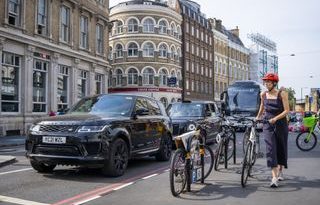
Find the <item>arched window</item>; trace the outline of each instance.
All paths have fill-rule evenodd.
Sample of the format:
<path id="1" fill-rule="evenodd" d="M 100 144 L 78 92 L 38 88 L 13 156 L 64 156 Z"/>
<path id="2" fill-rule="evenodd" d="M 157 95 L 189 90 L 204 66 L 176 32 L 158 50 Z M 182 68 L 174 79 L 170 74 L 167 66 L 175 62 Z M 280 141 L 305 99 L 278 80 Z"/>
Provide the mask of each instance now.
<path id="1" fill-rule="evenodd" d="M 174 35 L 176 31 L 175 25 L 173 24 L 171 24 L 171 35 Z"/>
<path id="2" fill-rule="evenodd" d="M 115 78 L 116 76 L 116 84 L 117 86 L 122 85 L 122 81 L 123 73 L 121 69 L 117 69 L 116 72 L 115 76 L 116 74 Z"/>
<path id="3" fill-rule="evenodd" d="M 122 21 L 118 21 L 117 26 L 117 34 L 119 34 L 123 33 L 123 22 Z"/>
<path id="4" fill-rule="evenodd" d="M 116 47 L 116 58 L 122 58 L 123 56 L 123 46 L 121 44 L 117 44 Z"/>
<path id="5" fill-rule="evenodd" d="M 143 49 L 143 56 L 146 57 L 150 57 L 154 56 L 154 47 L 152 43 L 148 42 L 149 43 L 144 44 Z"/>
<path id="6" fill-rule="evenodd" d="M 109 71 L 108 75 L 109 73 L 108 80 L 108 86 L 111 87 L 112 87 L 112 78 L 113 76 L 112 71 Z"/>
<path id="7" fill-rule="evenodd" d="M 174 47 L 171 47 L 171 58 L 174 59 L 175 59 L 176 53 L 176 51 Z"/>
<path id="8" fill-rule="evenodd" d="M 179 62 L 180 60 L 181 55 L 181 51 L 180 48 L 178 48 L 176 53 L 175 60 Z"/>
<path id="9" fill-rule="evenodd" d="M 113 50 L 111 46 L 109 48 L 109 60 L 112 60 L 113 58 Z"/>
<path id="10" fill-rule="evenodd" d="M 143 72 L 143 84 L 146 85 L 153 85 L 154 83 L 154 72 L 152 68 L 146 68 Z"/>
<path id="11" fill-rule="evenodd" d="M 180 39 L 182 35 L 181 27 L 179 25 L 177 28 L 178 38 Z"/>
<path id="12" fill-rule="evenodd" d="M 143 30 L 144 32 L 153 33 L 154 31 L 154 25 L 155 27 L 154 22 L 151 18 L 146 19 L 143 23 Z"/>
<path id="13" fill-rule="evenodd" d="M 163 97 L 159 100 L 163 103 L 163 104 L 165 108 L 168 106 L 168 102 L 167 98 Z"/>
<path id="14" fill-rule="evenodd" d="M 136 69 L 132 68 L 130 68 L 128 72 L 128 85 L 137 85 L 138 83 L 138 71 Z"/>
<path id="15" fill-rule="evenodd" d="M 159 47 L 160 57 L 165 57 L 166 59 L 168 51 L 167 50 L 167 46 L 165 44 L 161 44 Z"/>
<path id="16" fill-rule="evenodd" d="M 132 20 L 131 18 L 128 22 L 128 32 L 131 33 L 138 32 L 138 22 L 137 20 L 132 18 Z"/>
<path id="17" fill-rule="evenodd" d="M 162 86 L 166 86 L 168 82 L 168 74 L 166 70 L 165 69 L 161 69 L 159 73 L 160 81 L 160 85 Z"/>
<path id="18" fill-rule="evenodd" d="M 159 32 L 162 34 L 167 34 L 167 25 L 166 21 L 163 20 L 159 22 Z"/>
<path id="19" fill-rule="evenodd" d="M 138 56 L 138 45 L 135 43 L 133 42 L 129 44 L 128 49 L 128 55 L 129 57 Z"/>

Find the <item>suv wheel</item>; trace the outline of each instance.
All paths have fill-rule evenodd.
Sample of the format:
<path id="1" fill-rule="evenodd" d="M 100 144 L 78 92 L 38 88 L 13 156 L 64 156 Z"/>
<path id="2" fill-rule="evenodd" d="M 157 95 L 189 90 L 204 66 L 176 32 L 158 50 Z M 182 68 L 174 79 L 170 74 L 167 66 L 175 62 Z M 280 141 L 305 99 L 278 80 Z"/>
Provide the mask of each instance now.
<path id="1" fill-rule="evenodd" d="M 30 163 L 33 168 L 34 169 L 40 173 L 48 173 L 52 172 L 55 167 L 57 166 L 55 165 L 47 165 L 43 163 L 39 162 L 35 160 L 30 160 Z"/>
<path id="2" fill-rule="evenodd" d="M 171 135 L 166 134 L 161 138 L 160 148 L 159 152 L 155 155 L 156 159 L 156 160 L 161 161 L 168 161 L 170 159 L 172 151 L 172 140 L 170 136 Z"/>
<path id="3" fill-rule="evenodd" d="M 127 145 L 123 139 L 119 138 L 112 143 L 112 144 L 110 148 L 110 154 L 109 158 L 105 163 L 104 167 L 102 169 L 102 173 L 105 175 L 115 177 L 123 175 L 127 167 L 128 163 L 129 154 Z"/>

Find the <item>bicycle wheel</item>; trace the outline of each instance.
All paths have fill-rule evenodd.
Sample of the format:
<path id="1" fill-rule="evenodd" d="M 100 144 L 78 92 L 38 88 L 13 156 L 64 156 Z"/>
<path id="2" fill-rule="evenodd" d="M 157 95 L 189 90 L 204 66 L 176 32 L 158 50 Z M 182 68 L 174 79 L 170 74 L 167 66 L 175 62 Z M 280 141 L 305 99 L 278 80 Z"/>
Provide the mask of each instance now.
<path id="1" fill-rule="evenodd" d="M 242 141 L 243 145 L 243 153 L 245 153 L 247 145 L 248 141 L 249 143 L 250 133 L 252 128 L 247 127 L 243 136 L 243 143 Z"/>
<path id="2" fill-rule="evenodd" d="M 316 145 L 317 143 L 317 139 L 316 135 L 312 132 L 308 140 L 309 132 L 303 132 L 299 134 L 296 139 L 296 144 L 298 148 L 302 151 L 309 151 L 313 149 Z"/>
<path id="3" fill-rule="evenodd" d="M 250 142 L 249 141 L 247 147 L 246 145 L 246 150 L 244 158 L 242 164 L 241 182 L 242 187 L 245 187 L 246 185 L 250 170 L 251 170 L 252 163 L 251 160 L 252 159 L 251 154 L 252 143 Z"/>
<path id="4" fill-rule="evenodd" d="M 223 159 L 224 162 L 224 166 L 226 170 L 228 167 L 228 149 L 229 147 L 228 146 L 230 141 L 231 140 L 227 139 L 226 140 L 223 147 L 224 147 L 224 155 L 223 153 L 224 157 L 223 155 L 224 159 L 223 157 L 224 161 Z"/>
<path id="5" fill-rule="evenodd" d="M 227 157 L 228 155 L 227 159 L 228 161 L 233 157 L 234 153 L 235 145 L 234 140 L 235 142 L 235 135 L 234 131 L 229 131 L 231 132 L 230 135 L 228 146 L 228 153 Z"/>
<path id="6" fill-rule="evenodd" d="M 221 141 L 218 146 L 218 147 L 214 156 L 215 157 L 214 160 L 214 170 L 217 171 L 220 163 L 221 163 L 223 153 L 222 155 L 223 143 L 223 141 Z"/>
<path id="7" fill-rule="evenodd" d="M 171 192 L 173 196 L 178 196 L 184 189 L 186 185 L 186 164 L 185 151 L 181 149 L 177 149 L 174 153 L 171 160 L 170 169 L 170 186 Z"/>
<path id="8" fill-rule="evenodd" d="M 206 179 L 210 174 L 213 168 L 214 160 L 214 154 L 212 150 L 209 146 L 205 145 L 204 148 L 205 152 L 204 157 L 204 179 Z"/>

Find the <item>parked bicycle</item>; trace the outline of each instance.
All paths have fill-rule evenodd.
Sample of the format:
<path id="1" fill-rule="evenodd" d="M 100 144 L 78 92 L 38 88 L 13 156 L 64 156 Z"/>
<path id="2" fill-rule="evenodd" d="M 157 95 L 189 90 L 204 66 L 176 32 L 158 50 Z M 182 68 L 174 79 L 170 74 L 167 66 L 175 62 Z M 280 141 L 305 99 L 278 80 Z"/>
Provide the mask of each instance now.
<path id="1" fill-rule="evenodd" d="M 266 120 L 260 121 L 256 121 L 253 119 L 244 117 L 244 118 L 238 120 L 243 121 L 247 121 L 252 122 L 246 127 L 250 130 L 250 134 L 247 142 L 246 143 L 246 148 L 245 153 L 242 164 L 241 177 L 241 183 L 242 187 L 245 187 L 249 176 L 251 175 L 251 170 L 255 163 L 257 158 L 260 156 L 258 156 L 260 149 L 259 138 L 259 134 L 257 131 L 257 124 L 261 122 L 266 123 L 268 122 Z"/>
<path id="2" fill-rule="evenodd" d="M 224 164 L 224 168 L 227 169 L 228 167 L 228 162 L 233 156 L 234 160 L 234 165 L 236 162 L 236 136 L 234 128 L 232 127 L 232 123 L 226 118 L 222 116 L 220 116 L 222 119 L 222 131 L 217 135 L 216 139 L 217 145 L 218 143 L 217 148 L 215 153 L 214 168 L 217 172 L 219 165 L 220 164 Z"/>
<path id="3" fill-rule="evenodd" d="M 319 119 L 320 117 L 317 115 L 314 116 L 303 118 L 303 122 L 304 126 L 308 128 L 308 131 L 306 132 L 302 132 L 299 134 L 298 135 L 296 139 L 296 144 L 298 148 L 302 151 L 308 151 L 313 150 L 317 143 L 317 138 L 316 134 L 319 135 L 320 135 L 320 128 Z"/>
<path id="4" fill-rule="evenodd" d="M 214 158 L 212 149 L 208 146 L 204 144 L 204 131 L 199 125 L 196 130 L 175 137 L 174 140 L 177 148 L 173 155 L 171 159 L 170 170 L 170 184 L 171 192 L 173 196 L 177 196 L 182 193 L 186 189 L 189 193 L 191 190 L 191 184 L 199 182 L 204 183 L 204 180 L 208 177 L 212 170 Z"/>

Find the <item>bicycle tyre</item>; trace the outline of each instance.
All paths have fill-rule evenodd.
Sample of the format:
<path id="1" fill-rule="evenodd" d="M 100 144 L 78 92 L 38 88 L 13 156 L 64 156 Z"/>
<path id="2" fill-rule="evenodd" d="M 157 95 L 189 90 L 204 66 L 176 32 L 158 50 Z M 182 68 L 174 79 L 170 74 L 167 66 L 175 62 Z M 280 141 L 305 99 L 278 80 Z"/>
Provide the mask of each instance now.
<path id="1" fill-rule="evenodd" d="M 179 149 L 176 150 L 172 156 L 170 166 L 170 187 L 172 195 L 176 197 L 180 195 L 183 191 L 185 189 L 187 177 L 186 174 L 187 174 L 186 169 L 186 161 L 185 154 L 186 154 L 184 150 L 179 148 Z M 182 158 L 184 162 L 184 166 L 182 172 L 181 174 L 181 170 L 176 170 L 176 168 L 175 166 L 180 157 L 181 158 Z M 178 174 L 182 175 L 181 180 L 181 188 L 177 190 L 177 186 L 175 184 L 175 180 L 178 175 Z M 183 176 L 184 174 L 184 178 Z"/>
<path id="2" fill-rule="evenodd" d="M 204 169 L 204 179 L 205 179 L 209 176 L 212 171 L 214 163 L 214 154 L 212 149 L 207 145 L 204 146 L 205 152 L 205 157 L 206 155 L 207 152 L 209 155 L 210 156 L 206 157 L 205 158 L 204 163 L 207 164 L 206 161 L 206 159 L 210 160 L 210 162 L 208 164 L 209 165 L 207 171 L 205 167 Z"/>
<path id="3" fill-rule="evenodd" d="M 241 184 L 243 188 L 246 186 L 247 180 L 250 173 L 249 173 L 251 169 L 252 164 L 251 160 L 251 156 L 252 144 L 253 143 L 249 142 L 246 148 L 246 150 L 242 164 L 241 180 Z"/>
<path id="4" fill-rule="evenodd" d="M 214 156 L 215 157 L 214 160 L 214 170 L 217 171 L 219 166 L 220 162 L 221 155 L 223 142 L 220 142 L 218 146 L 217 150 Z"/>
<path id="5" fill-rule="evenodd" d="M 298 148 L 302 151 L 311 151 L 315 147 L 317 143 L 317 139 L 316 135 L 312 132 L 311 134 L 311 138 L 313 138 L 314 142 L 313 144 L 309 144 L 312 146 L 308 148 L 305 148 L 301 147 L 300 142 L 299 144 L 300 140 L 304 140 L 302 142 L 306 143 L 304 144 L 311 143 L 309 142 L 313 140 L 310 139 L 308 143 L 306 140 L 307 136 L 308 136 L 309 132 L 302 132 L 297 136 L 296 140 L 296 144 Z"/>

